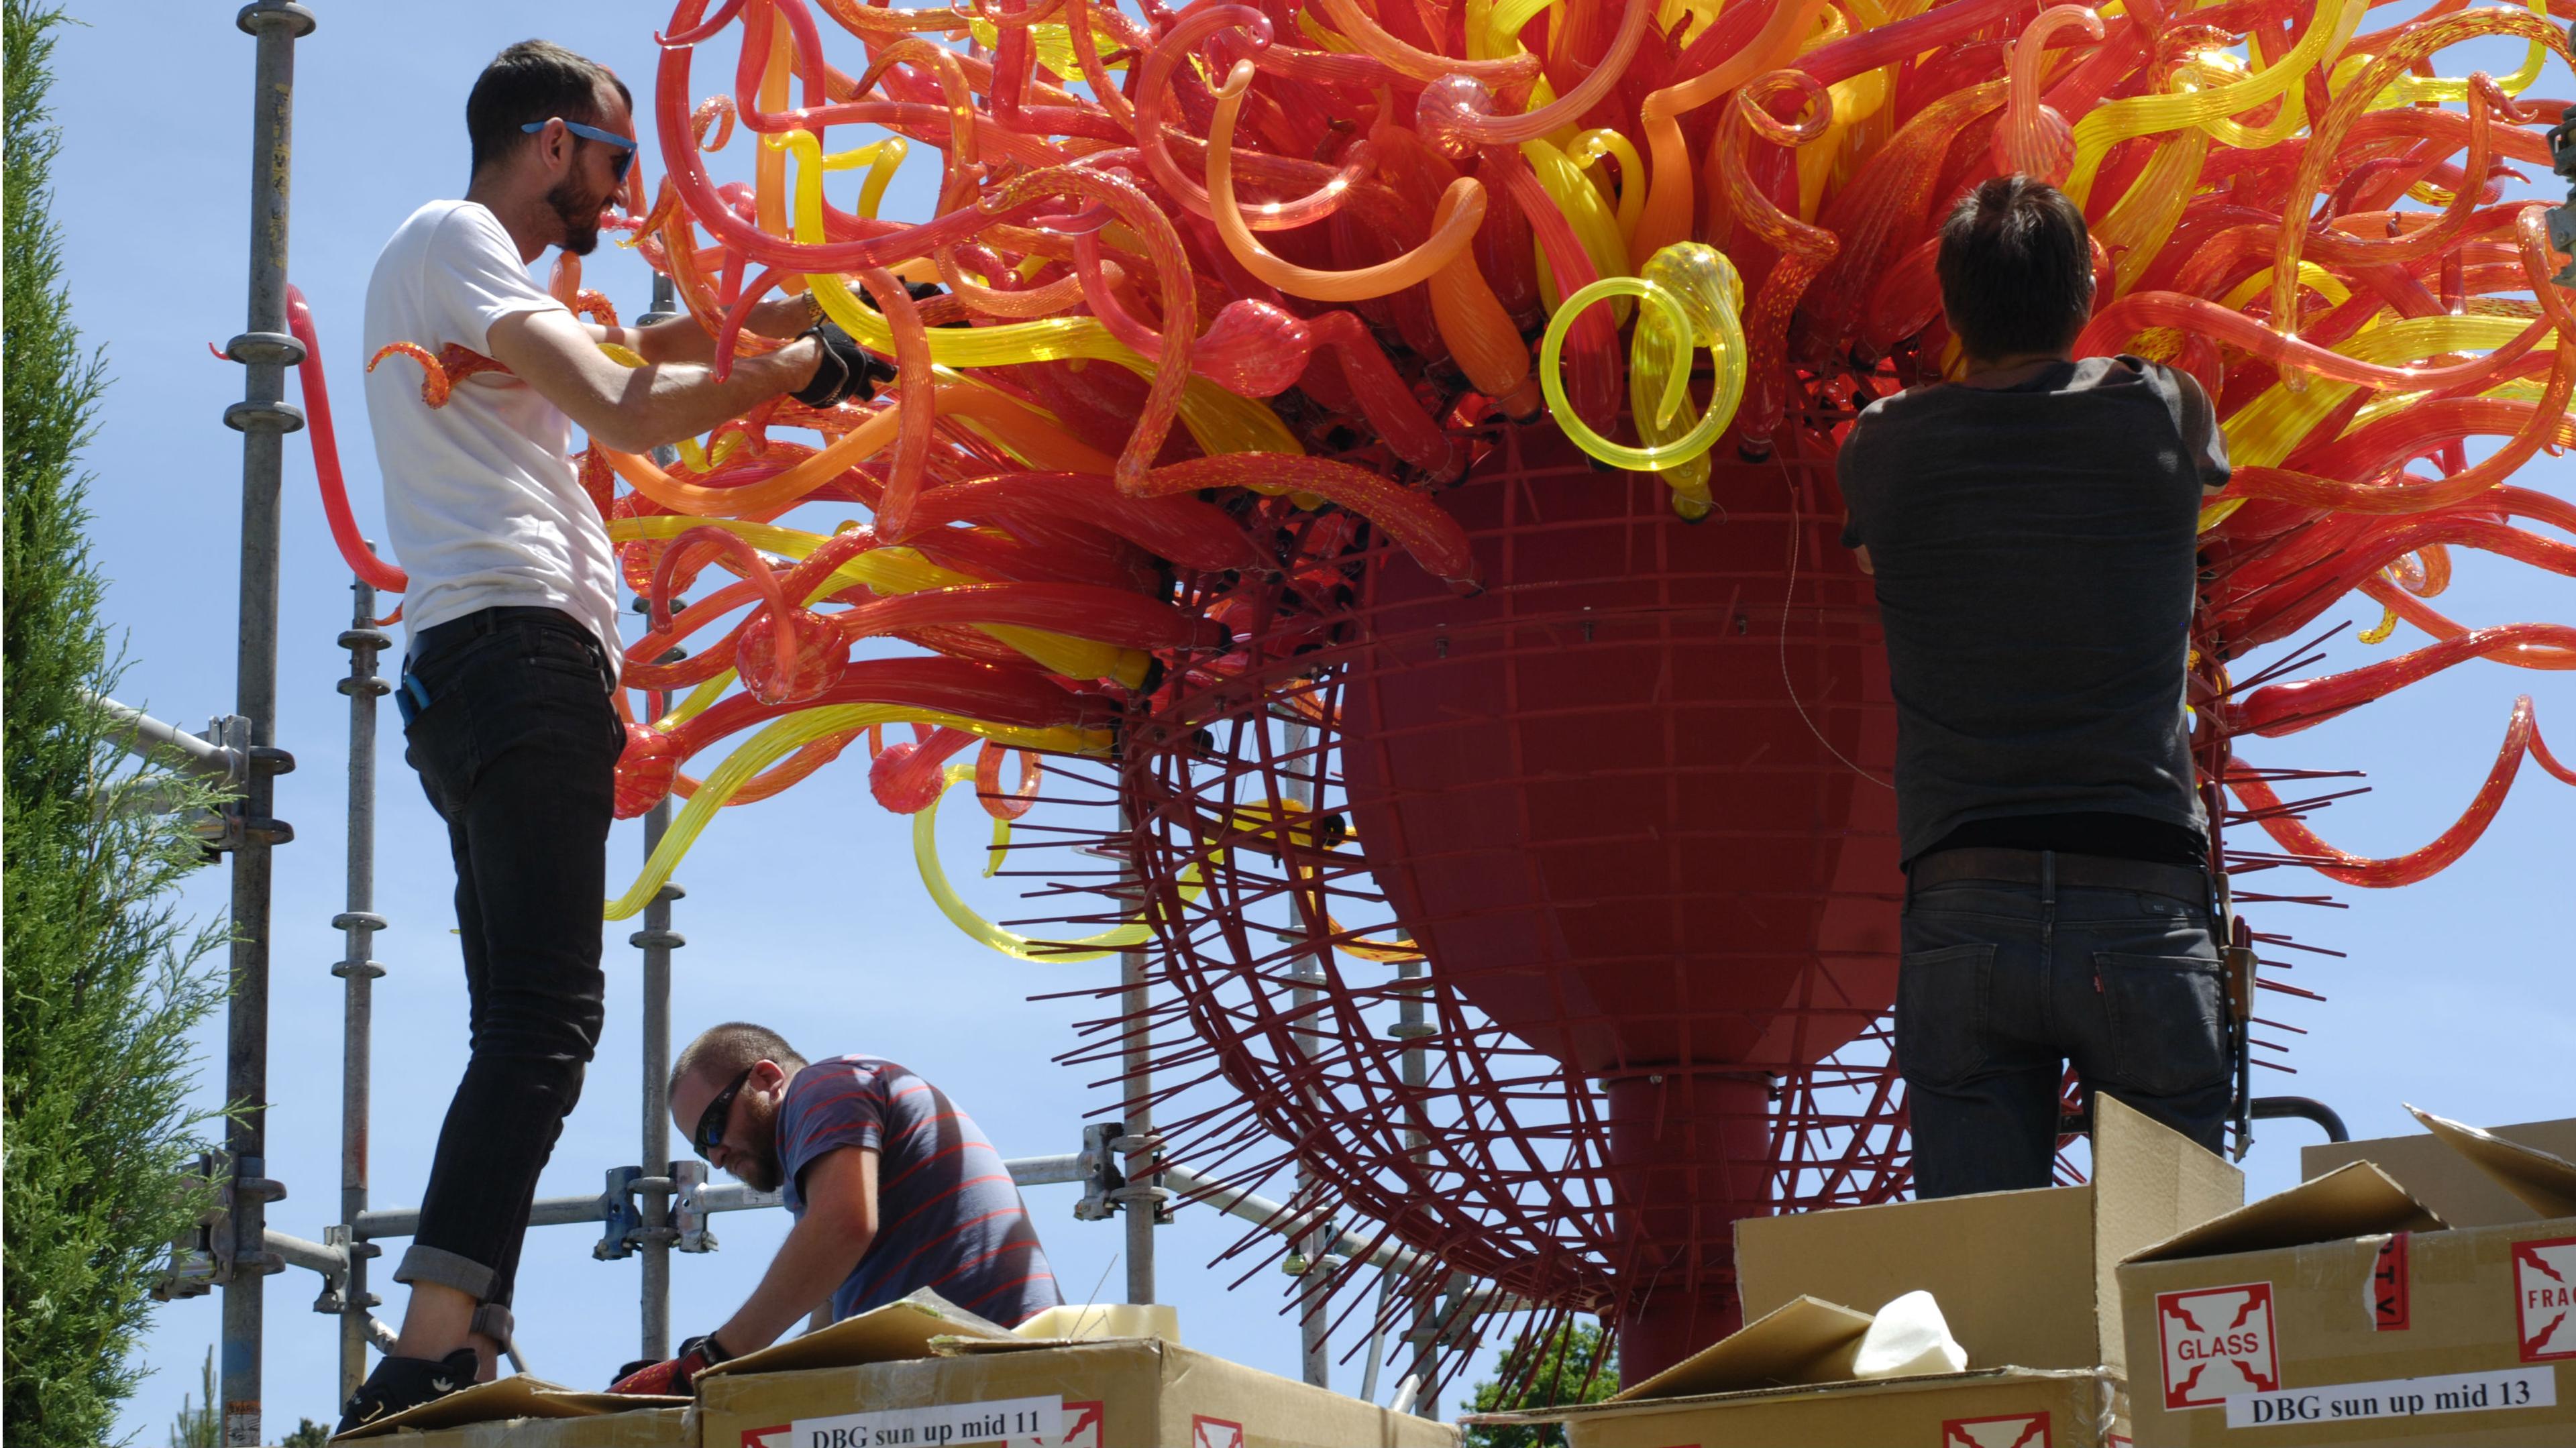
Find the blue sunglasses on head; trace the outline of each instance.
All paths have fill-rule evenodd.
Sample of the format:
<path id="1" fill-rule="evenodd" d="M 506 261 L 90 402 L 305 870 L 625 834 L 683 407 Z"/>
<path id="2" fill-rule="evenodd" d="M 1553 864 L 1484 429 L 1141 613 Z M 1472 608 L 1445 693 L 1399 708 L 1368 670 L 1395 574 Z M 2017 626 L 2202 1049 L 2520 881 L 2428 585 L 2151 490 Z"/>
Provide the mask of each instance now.
<path id="1" fill-rule="evenodd" d="M 563 121 L 563 125 L 574 135 L 607 144 L 618 149 L 612 161 L 613 180 L 622 185 L 633 162 L 638 148 L 636 140 L 585 124 Z M 525 123 L 521 128 L 524 133 L 534 134 L 543 130 L 549 121 Z"/>

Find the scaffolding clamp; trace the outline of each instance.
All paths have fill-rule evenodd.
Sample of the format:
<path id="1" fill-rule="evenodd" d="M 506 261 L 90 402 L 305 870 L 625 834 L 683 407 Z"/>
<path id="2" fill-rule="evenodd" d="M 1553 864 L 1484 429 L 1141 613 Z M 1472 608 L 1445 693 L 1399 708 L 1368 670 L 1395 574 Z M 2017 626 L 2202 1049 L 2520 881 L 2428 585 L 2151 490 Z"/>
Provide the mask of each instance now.
<path id="1" fill-rule="evenodd" d="M 164 1301 L 205 1295 L 212 1287 L 229 1279 L 234 1240 L 227 1185 L 230 1170 L 228 1154 L 218 1150 L 198 1152 L 194 1166 L 184 1173 L 183 1189 L 201 1201 L 197 1222 L 173 1244 L 171 1264 L 151 1295 Z"/>
<path id="2" fill-rule="evenodd" d="M 372 1243 L 357 1240 L 347 1224 L 332 1224 L 324 1228 L 323 1245 L 337 1250 L 351 1263 L 381 1255 L 381 1248 Z M 350 1294 L 346 1291 L 351 1277 L 345 1272 L 338 1275 L 322 1274 L 322 1288 L 313 1304 L 313 1311 L 318 1314 L 336 1316 L 345 1314 L 349 1310 Z M 381 1305 L 382 1299 L 373 1292 L 355 1294 L 366 1309 Z"/>
<path id="3" fill-rule="evenodd" d="M 184 1238 L 174 1244 L 169 1261 L 156 1276 L 148 1292 L 152 1299 L 159 1302 L 179 1301 L 208 1295 L 215 1284 L 214 1267 L 211 1256 L 186 1244 L 191 1240 Z"/>
<path id="4" fill-rule="evenodd" d="M 643 1227 L 641 1215 L 635 1200 L 636 1185 L 645 1174 L 640 1166 L 628 1165 L 607 1169 L 604 1189 L 599 1201 L 604 1228 L 602 1236 L 593 1248 L 593 1258 L 603 1261 L 622 1260 L 634 1252 L 634 1237 Z"/>
<path id="5" fill-rule="evenodd" d="M 169 1261 L 148 1288 L 153 1300 L 165 1302 L 206 1296 L 221 1277 L 217 1244 L 228 1256 L 231 1243 L 230 1215 L 222 1193 L 221 1152 L 198 1152 L 194 1165 L 182 1172 L 182 1191 L 199 1199 L 200 1209 L 196 1222 L 172 1242 Z"/>
<path id="6" fill-rule="evenodd" d="M 1121 1177 L 1122 1184 L 1104 1191 L 1101 1195 L 1122 1209 L 1133 1210 L 1141 1203 L 1149 1208 L 1157 1225 L 1169 1225 L 1173 1219 L 1169 1203 L 1174 1193 L 1161 1185 L 1160 1166 L 1141 1177 L 1125 1177 L 1116 1164 L 1119 1160 L 1142 1155 L 1151 1163 L 1159 1163 L 1163 1139 L 1156 1135 L 1137 1136 L 1126 1134 L 1123 1123 L 1104 1123 L 1108 1130 L 1106 1155 L 1110 1172 Z M 1098 1128 L 1086 1128 L 1086 1148 L 1091 1140 L 1091 1131 Z"/>
<path id="7" fill-rule="evenodd" d="M 169 1260 L 148 1291 L 155 1300 L 170 1301 L 205 1295 L 212 1287 L 230 1283 L 239 1274 L 269 1275 L 283 1271 L 287 1263 L 278 1253 L 262 1250 L 243 1253 L 237 1243 L 233 1202 L 246 1197 L 272 1203 L 287 1196 L 285 1184 L 256 1175 L 236 1176 L 233 1159 L 223 1151 L 199 1152 L 193 1165 L 183 1173 L 183 1189 L 201 1201 L 198 1220 L 173 1241 Z M 254 1171 L 262 1164 L 252 1160 Z"/>
<path id="8" fill-rule="evenodd" d="M 1083 1145 L 1078 1160 L 1084 1192 L 1072 1211 L 1077 1221 L 1102 1221 L 1112 1218 L 1118 1209 L 1115 1194 L 1127 1187 L 1126 1179 L 1119 1168 L 1114 1143 L 1124 1132 L 1124 1122 L 1112 1121 L 1084 1126 Z"/>
<path id="9" fill-rule="evenodd" d="M 673 1247 L 682 1253 L 704 1253 L 718 1250 L 719 1243 L 710 1226 L 711 1215 L 706 1209 L 699 1195 L 708 1184 L 708 1165 L 695 1160 L 672 1161 L 669 1166 L 672 1195 L 668 1221 L 675 1236 Z"/>
<path id="10" fill-rule="evenodd" d="M 211 853 L 237 851 L 253 843 L 274 846 L 290 843 L 294 837 L 293 827 L 282 820 L 248 815 L 243 803 L 243 790 L 252 776 L 272 777 L 292 772 L 296 764 L 290 751 L 252 743 L 249 721 L 240 715 L 212 717 L 204 737 L 227 768 L 222 787 L 231 795 L 212 816 L 200 822 L 198 830 L 203 848 Z"/>
<path id="11" fill-rule="evenodd" d="M 374 1242 L 357 1238 L 353 1228 L 346 1224 L 333 1224 L 325 1227 L 323 1241 L 326 1246 L 339 1248 L 350 1261 L 373 1259 L 382 1256 L 383 1248 Z M 379 1305 L 380 1300 L 371 1296 L 366 1306 Z"/>

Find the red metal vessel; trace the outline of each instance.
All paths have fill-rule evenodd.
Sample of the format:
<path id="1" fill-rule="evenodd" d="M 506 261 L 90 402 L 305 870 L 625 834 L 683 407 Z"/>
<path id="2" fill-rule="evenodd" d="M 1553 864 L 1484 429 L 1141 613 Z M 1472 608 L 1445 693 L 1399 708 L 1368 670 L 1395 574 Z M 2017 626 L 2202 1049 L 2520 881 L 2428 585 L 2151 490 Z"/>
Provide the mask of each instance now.
<path id="1" fill-rule="evenodd" d="M 1125 792 L 1189 1042 L 1166 1055 L 1165 1070 L 1214 1065 L 1241 1100 L 1166 1127 L 1177 1151 L 1203 1161 L 1271 1135 L 1294 1144 L 1316 1214 L 1352 1209 L 1409 1245 L 1541 1303 L 1605 1313 L 1619 1325 L 1623 1373 L 1634 1381 L 1735 1326 L 1730 1229 L 1741 1216 L 1893 1196 L 1903 1180 L 1880 1020 L 1893 999 L 1900 895 L 1890 774 L 1895 726 L 1869 583 L 1843 547 L 1829 466 L 1796 456 L 1717 469 L 1718 514 L 1695 525 L 1673 515 L 1661 482 L 1594 466 L 1547 426 L 1497 426 L 1464 482 L 1440 497 L 1474 539 L 1484 590 L 1461 598 L 1391 547 L 1317 545 L 1314 569 L 1267 586 L 1257 601 L 1270 632 L 1297 637 L 1271 669 L 1178 685 L 1152 726 L 1129 735 Z M 1366 1007 L 1411 996 L 1422 1022 L 1391 1038 Z"/>

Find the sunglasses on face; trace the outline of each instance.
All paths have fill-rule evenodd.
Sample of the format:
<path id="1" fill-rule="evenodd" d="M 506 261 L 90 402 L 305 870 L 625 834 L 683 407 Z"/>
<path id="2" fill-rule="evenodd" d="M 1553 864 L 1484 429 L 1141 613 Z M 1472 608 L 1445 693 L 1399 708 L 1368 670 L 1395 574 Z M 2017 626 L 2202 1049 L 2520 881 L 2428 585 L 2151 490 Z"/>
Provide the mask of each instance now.
<path id="1" fill-rule="evenodd" d="M 723 1134 L 733 1102 L 755 1068 L 747 1068 L 711 1100 L 702 1114 L 690 1143 L 700 1156 L 711 1161 L 713 1151 L 723 1146 Z"/>
<path id="2" fill-rule="evenodd" d="M 612 173 L 615 183 L 622 185 L 636 156 L 638 144 L 635 140 L 586 124 L 562 121 L 567 130 L 577 136 L 609 145 L 617 149 L 612 161 Z M 542 131 L 549 121 L 525 123 L 521 128 L 524 133 L 533 134 Z"/>

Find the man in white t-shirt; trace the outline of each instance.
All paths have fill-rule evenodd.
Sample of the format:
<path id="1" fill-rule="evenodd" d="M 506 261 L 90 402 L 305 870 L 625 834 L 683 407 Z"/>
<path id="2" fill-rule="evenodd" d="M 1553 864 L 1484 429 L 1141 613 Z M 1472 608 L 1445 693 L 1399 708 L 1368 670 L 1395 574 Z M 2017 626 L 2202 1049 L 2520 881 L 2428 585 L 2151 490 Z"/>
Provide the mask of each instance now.
<path id="1" fill-rule="evenodd" d="M 411 368 L 380 367 L 367 382 L 392 547 L 410 575 L 401 704 L 410 761 L 449 830 L 470 1009 L 471 1056 L 440 1133 L 417 1234 L 393 1275 L 412 1288 L 399 1340 L 347 1406 L 343 1432 L 487 1377 L 510 1334 L 511 1287 L 538 1177 L 573 1105 L 602 1024 L 601 914 L 615 766 L 625 735 L 610 698 L 617 670 L 616 563 L 604 525 L 571 460 L 570 424 L 612 449 L 640 451 L 698 434 L 781 393 L 820 408 L 866 392 L 869 360 L 842 336 L 815 329 L 802 298 L 755 307 L 752 330 L 796 339 L 712 376 L 710 337 L 688 317 L 648 327 L 608 329 L 582 322 L 532 281 L 527 267 L 551 247 L 587 254 L 636 154 L 628 91 L 607 69 L 545 41 L 505 49 L 476 82 L 465 109 L 474 162 L 465 199 L 425 204 L 387 242 L 369 285 L 364 328 L 367 355 L 400 340 L 436 353 L 454 343 L 503 364 L 458 382 L 444 408 L 426 406 Z M 609 340 L 640 353 L 648 365 L 629 371 L 599 350 Z"/>

